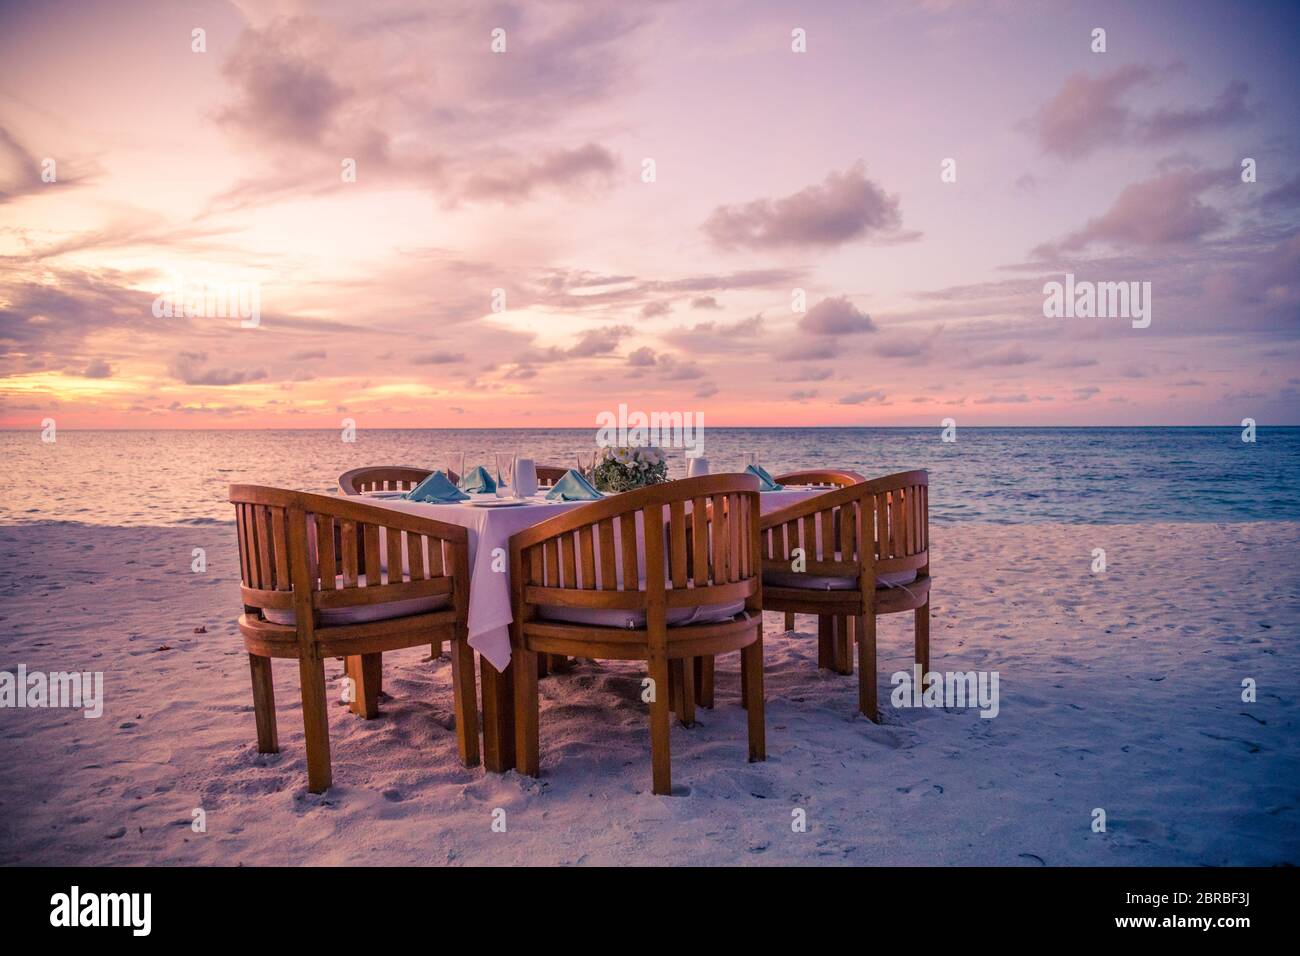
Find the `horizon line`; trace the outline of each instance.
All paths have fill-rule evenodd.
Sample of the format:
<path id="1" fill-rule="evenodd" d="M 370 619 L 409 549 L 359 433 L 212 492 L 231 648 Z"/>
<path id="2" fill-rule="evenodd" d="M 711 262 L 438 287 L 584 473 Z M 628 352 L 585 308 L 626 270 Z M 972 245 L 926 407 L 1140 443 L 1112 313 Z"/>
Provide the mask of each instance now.
<path id="1" fill-rule="evenodd" d="M 1101 424 L 1079 425 L 1036 424 L 1032 425 L 957 425 L 959 429 L 1091 430 L 1108 429 L 1192 429 L 1215 428 L 1238 430 L 1243 427 L 1240 423 L 1205 423 L 1201 424 Z M 201 426 L 187 427 L 160 426 L 150 427 L 110 427 L 96 428 L 59 426 L 59 432 L 151 432 L 164 431 L 187 432 L 302 431 L 336 432 L 338 427 L 276 426 L 210 427 Z M 595 426 L 377 426 L 360 428 L 356 431 L 579 431 L 600 430 Z M 945 426 L 939 423 L 931 425 L 709 425 L 707 429 L 744 430 L 898 430 L 941 429 Z M 40 426 L 26 427 L 0 427 L 0 432 L 41 432 Z M 1257 424 L 1255 428 L 1300 428 L 1300 423 Z"/>

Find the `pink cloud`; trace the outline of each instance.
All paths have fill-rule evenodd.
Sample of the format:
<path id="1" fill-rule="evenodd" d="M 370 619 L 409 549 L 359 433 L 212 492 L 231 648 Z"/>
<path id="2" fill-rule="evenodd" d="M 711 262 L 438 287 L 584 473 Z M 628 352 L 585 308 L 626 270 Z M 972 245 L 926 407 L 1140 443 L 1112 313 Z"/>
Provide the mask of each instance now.
<path id="1" fill-rule="evenodd" d="M 844 172 L 830 172 L 822 184 L 810 186 L 794 194 L 777 199 L 760 199 L 739 205 L 726 205 L 715 208 L 703 226 L 706 235 L 720 248 L 819 247 L 834 246 L 873 235 L 896 233 L 902 224 L 898 197 L 889 195 L 865 176 L 865 165 L 859 162 Z"/>

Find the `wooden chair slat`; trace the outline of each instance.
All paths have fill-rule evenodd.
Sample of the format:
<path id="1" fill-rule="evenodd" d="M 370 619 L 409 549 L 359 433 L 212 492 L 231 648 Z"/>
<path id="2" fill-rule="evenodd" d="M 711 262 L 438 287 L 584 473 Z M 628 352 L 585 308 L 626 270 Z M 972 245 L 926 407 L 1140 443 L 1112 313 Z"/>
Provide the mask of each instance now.
<path id="1" fill-rule="evenodd" d="M 438 577 L 449 573 L 449 568 L 445 546 L 445 540 L 437 536 L 426 536 L 430 577 Z"/>
<path id="2" fill-rule="evenodd" d="M 380 544 L 379 525 L 372 523 L 363 524 L 364 567 L 367 580 L 367 586 L 374 586 L 381 583 L 381 576 L 382 558 Z"/>
<path id="3" fill-rule="evenodd" d="M 692 500 L 692 520 L 691 524 L 693 555 L 692 579 L 696 585 L 706 585 L 710 580 L 709 522 L 707 499 L 695 496 Z"/>
<path id="4" fill-rule="evenodd" d="M 389 535 L 403 535 L 407 560 L 408 573 L 412 582 L 425 580 L 426 578 L 423 548 L 419 535 L 413 532 L 394 529 L 389 529 Z"/>
<path id="5" fill-rule="evenodd" d="M 586 525 L 579 529 L 579 550 L 582 585 L 583 589 L 596 589 L 594 538 L 594 526 Z"/>
<path id="6" fill-rule="evenodd" d="M 555 538 L 546 542 L 544 549 L 544 566 L 545 570 L 544 581 L 547 586 L 558 586 L 560 582 L 559 577 L 559 542 Z"/>
<path id="7" fill-rule="evenodd" d="M 622 590 L 639 590 L 640 586 L 639 577 L 637 536 L 635 514 L 629 513 L 618 516 L 618 526 L 622 559 Z"/>
<path id="8" fill-rule="evenodd" d="M 345 519 L 338 523 L 340 542 L 341 566 L 342 582 L 344 587 L 357 587 L 359 573 L 357 539 L 358 531 L 356 523 Z"/>
<path id="9" fill-rule="evenodd" d="M 273 574 L 273 554 L 274 542 L 270 531 L 269 507 L 262 506 L 257 509 L 256 522 L 259 545 L 260 574 L 263 587 L 267 589 L 275 589 Z"/>
<path id="10" fill-rule="evenodd" d="M 401 582 L 403 578 L 403 564 L 402 533 L 400 529 L 384 528 L 384 534 L 388 569 L 386 583 L 394 583 Z"/>
<path id="11" fill-rule="evenodd" d="M 242 579 L 245 585 L 251 587 L 259 587 L 260 583 L 254 570 L 256 562 L 252 552 L 252 542 L 251 525 L 249 519 L 249 505 L 241 503 L 236 505 L 237 511 L 237 526 L 241 564 Z"/>
<path id="12" fill-rule="evenodd" d="M 728 582 L 735 582 L 741 580 L 742 574 L 741 562 L 748 550 L 747 543 L 742 547 L 741 527 L 744 521 L 744 515 L 741 508 L 742 498 L 736 494 L 727 495 L 727 521 L 728 539 L 726 552 L 728 560 Z"/>
<path id="13" fill-rule="evenodd" d="M 333 519 L 330 515 L 318 513 L 314 516 L 316 527 L 318 558 L 318 577 L 320 590 L 332 590 L 337 586 L 336 579 L 338 572 L 338 561 L 335 548 L 335 535 Z"/>
<path id="14" fill-rule="evenodd" d="M 725 498 L 721 495 L 714 495 L 710 503 L 710 519 L 712 566 L 710 582 L 716 584 L 721 584 L 728 580 L 725 550 L 727 539 Z"/>
<path id="15" fill-rule="evenodd" d="M 875 496 L 876 514 L 876 533 L 874 542 L 876 554 L 876 562 L 889 557 L 889 522 L 888 513 L 884 508 L 889 494 L 879 494 Z"/>
<path id="16" fill-rule="evenodd" d="M 669 504 L 669 526 L 668 530 L 670 542 L 668 553 L 670 572 L 673 588 L 685 588 L 688 582 L 687 567 L 687 550 L 685 501 L 677 500 Z"/>
<path id="17" fill-rule="evenodd" d="M 529 583 L 536 585 L 544 584 L 543 553 L 543 548 L 538 545 L 527 550 L 527 564 L 529 568 Z"/>
<path id="18" fill-rule="evenodd" d="M 608 517 L 599 521 L 599 534 L 602 590 L 617 590 L 617 564 L 613 520 Z M 535 548 L 530 550 L 536 552 Z"/>
<path id="19" fill-rule="evenodd" d="M 562 536 L 559 540 L 563 579 L 563 586 L 567 588 L 578 588 L 578 583 L 576 573 L 575 535 L 571 532 Z"/>

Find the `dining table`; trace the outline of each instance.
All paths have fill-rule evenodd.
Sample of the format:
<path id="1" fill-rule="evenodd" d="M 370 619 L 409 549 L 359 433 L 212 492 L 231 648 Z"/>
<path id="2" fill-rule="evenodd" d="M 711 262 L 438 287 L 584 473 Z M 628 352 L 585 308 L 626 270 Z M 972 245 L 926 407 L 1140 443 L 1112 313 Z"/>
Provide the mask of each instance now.
<path id="1" fill-rule="evenodd" d="M 486 768 L 500 772 L 513 767 L 511 643 L 509 629 L 513 619 L 509 565 L 509 539 L 514 535 L 553 516 L 592 503 L 586 500 L 564 501 L 545 498 L 546 491 L 522 498 L 511 497 L 508 490 L 505 498 L 492 493 L 470 495 L 467 499 L 451 502 L 417 502 L 390 491 L 363 493 L 360 497 L 375 506 L 438 520 L 468 529 L 470 593 L 467 627 L 469 645 L 479 652 L 483 705 L 484 759 Z M 760 513 L 772 512 L 832 489 L 818 486 L 794 486 L 760 493 Z"/>

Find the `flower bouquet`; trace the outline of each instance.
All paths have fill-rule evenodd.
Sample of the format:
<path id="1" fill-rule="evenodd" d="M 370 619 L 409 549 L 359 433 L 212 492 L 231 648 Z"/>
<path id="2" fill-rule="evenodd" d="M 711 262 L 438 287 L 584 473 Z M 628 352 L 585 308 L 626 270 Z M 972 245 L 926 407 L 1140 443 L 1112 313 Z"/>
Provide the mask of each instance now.
<path id="1" fill-rule="evenodd" d="M 605 448 L 602 455 L 597 457 L 592 472 L 593 483 L 602 492 L 618 493 L 668 481 L 666 456 L 661 448 L 648 447 L 627 447 Z"/>

